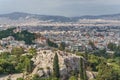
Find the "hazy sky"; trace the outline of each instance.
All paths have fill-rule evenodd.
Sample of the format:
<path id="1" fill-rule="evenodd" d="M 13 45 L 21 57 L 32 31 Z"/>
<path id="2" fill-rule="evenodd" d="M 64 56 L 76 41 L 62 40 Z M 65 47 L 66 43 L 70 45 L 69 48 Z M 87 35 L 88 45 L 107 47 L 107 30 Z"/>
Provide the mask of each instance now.
<path id="1" fill-rule="evenodd" d="M 44 15 L 56 15 L 71 16 L 75 16 L 88 15 L 92 15 L 109 14 L 120 13 L 120 0 L 0 0 L 0 14 L 15 12 L 23 12 L 39 14 Z"/>

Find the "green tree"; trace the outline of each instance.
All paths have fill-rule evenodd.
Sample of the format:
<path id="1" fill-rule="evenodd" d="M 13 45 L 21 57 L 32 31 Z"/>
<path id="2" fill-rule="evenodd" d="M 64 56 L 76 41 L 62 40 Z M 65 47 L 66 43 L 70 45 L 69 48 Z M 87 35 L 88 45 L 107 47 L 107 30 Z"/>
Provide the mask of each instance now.
<path id="1" fill-rule="evenodd" d="M 36 49 L 32 47 L 33 48 L 30 48 L 28 52 L 32 55 L 35 55 L 37 53 Z"/>
<path id="2" fill-rule="evenodd" d="M 17 78 L 17 80 L 25 80 L 22 78 Z"/>
<path id="3" fill-rule="evenodd" d="M 88 66 L 91 67 L 92 72 L 93 71 L 97 71 L 96 65 L 97 67 L 99 65 L 101 60 L 100 57 L 96 56 L 92 54 L 91 53 L 88 57 Z"/>
<path id="4" fill-rule="evenodd" d="M 26 72 L 31 73 L 32 72 L 33 62 L 28 58 L 26 58 L 25 61 L 25 68 Z"/>
<path id="5" fill-rule="evenodd" d="M 53 75 L 58 78 L 60 77 L 59 64 L 58 56 L 56 52 L 54 57 L 53 64 Z"/>
<path id="6" fill-rule="evenodd" d="M 34 76 L 33 74 L 32 80 L 40 80 L 40 79 L 39 75 L 35 74 Z"/>
<path id="7" fill-rule="evenodd" d="M 13 55 L 20 56 L 22 54 L 24 54 L 24 49 L 21 47 L 16 47 L 12 49 L 11 52 Z"/>
<path id="8" fill-rule="evenodd" d="M 80 62 L 79 66 L 80 72 L 79 70 L 81 80 L 87 80 L 86 69 L 85 68 L 85 64 L 82 57 L 81 59 L 80 57 Z"/>
<path id="9" fill-rule="evenodd" d="M 23 31 L 15 33 L 12 35 L 15 39 L 16 40 L 21 41 L 25 41 L 26 44 L 33 44 L 33 40 L 35 40 L 35 34 L 33 33 L 31 33 L 26 30 Z"/>
<path id="10" fill-rule="evenodd" d="M 99 71 L 98 69 L 98 74 L 96 79 L 99 80 L 120 80 L 120 77 L 118 73 L 113 70 L 112 66 L 111 66 L 104 62 L 102 62 L 98 67 Z"/>
<path id="11" fill-rule="evenodd" d="M 94 49 L 96 49 L 96 47 L 94 43 L 95 42 L 89 41 L 89 45 Z"/>
<path id="12" fill-rule="evenodd" d="M 6 59 L 9 58 L 10 54 L 9 52 L 2 52 L 0 55 L 2 59 Z"/>
<path id="13" fill-rule="evenodd" d="M 61 41 L 59 49 L 61 50 L 65 50 L 65 44 L 66 43 L 62 42 Z"/>
<path id="14" fill-rule="evenodd" d="M 9 36 L 12 36 L 14 34 L 13 31 L 15 28 L 11 28 L 4 30 L 0 31 L 0 39 L 5 38 Z"/>
<path id="15" fill-rule="evenodd" d="M 46 42 L 48 45 L 48 46 L 56 48 L 58 48 L 58 45 L 52 41 L 48 39 L 47 38 Z"/>
<path id="16" fill-rule="evenodd" d="M 71 80 L 77 80 L 76 76 L 72 76 L 68 79 Z"/>
<path id="17" fill-rule="evenodd" d="M 109 47 L 107 48 L 113 51 L 115 50 L 117 46 L 115 46 L 117 45 L 113 43 L 109 43 L 107 47 Z"/>
<path id="18" fill-rule="evenodd" d="M 83 67 L 83 60 L 84 59 L 80 58 L 80 63 L 79 67 L 80 71 L 79 70 L 81 80 L 84 80 Z"/>
<path id="19" fill-rule="evenodd" d="M 0 64 L 1 72 L 0 74 L 8 73 L 6 74 L 10 73 L 14 73 L 15 69 L 13 65 L 12 63 L 11 65 L 11 63 L 7 61 L 2 59 L 1 61 L 0 59 Z"/>
<path id="20" fill-rule="evenodd" d="M 33 33 L 31 33 L 26 30 L 24 30 L 20 32 L 14 33 L 14 30 L 17 28 L 11 28 L 4 30 L 0 31 L 0 39 L 5 38 L 9 36 L 13 36 L 15 39 L 16 40 L 21 41 L 25 41 L 26 44 L 32 44 L 33 42 L 34 39 L 35 41 L 35 34 Z M 4 44 L 3 46 L 5 46 Z"/>
<path id="21" fill-rule="evenodd" d="M 33 61 L 31 61 L 31 57 L 28 56 L 30 55 L 23 55 L 25 56 L 20 56 L 17 64 L 15 68 L 17 71 L 17 72 L 21 72 L 25 71 L 29 73 L 31 72 L 34 66 L 33 63 Z"/>

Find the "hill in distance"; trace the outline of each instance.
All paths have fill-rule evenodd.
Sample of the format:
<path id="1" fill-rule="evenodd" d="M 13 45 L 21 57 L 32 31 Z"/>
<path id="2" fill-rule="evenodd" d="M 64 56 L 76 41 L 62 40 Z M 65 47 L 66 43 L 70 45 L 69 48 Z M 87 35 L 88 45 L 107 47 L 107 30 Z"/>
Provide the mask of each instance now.
<path id="1" fill-rule="evenodd" d="M 75 22 L 81 19 L 98 19 L 113 20 L 120 20 L 120 14 L 116 14 L 106 15 L 92 16 L 91 15 L 76 17 L 72 17 L 58 16 L 44 15 L 32 14 L 20 12 L 12 12 L 14 13 L 4 14 L 0 14 L 0 18 L 9 18 L 11 20 L 17 20 L 21 18 L 25 19 L 23 18 L 28 19 L 29 18 L 36 19 L 46 21 L 46 20 L 50 20 L 54 22 Z"/>

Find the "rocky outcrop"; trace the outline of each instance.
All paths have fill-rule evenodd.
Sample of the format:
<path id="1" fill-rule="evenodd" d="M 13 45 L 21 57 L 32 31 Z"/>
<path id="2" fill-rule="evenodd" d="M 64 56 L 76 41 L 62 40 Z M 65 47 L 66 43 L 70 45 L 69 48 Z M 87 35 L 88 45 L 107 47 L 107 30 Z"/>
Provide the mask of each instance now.
<path id="1" fill-rule="evenodd" d="M 44 70 L 38 70 L 37 73 L 40 77 L 44 76 L 45 75 Z"/>
<path id="2" fill-rule="evenodd" d="M 69 53 L 61 51 L 44 50 L 40 50 L 42 51 L 39 51 L 38 55 L 33 60 L 36 66 L 32 73 L 33 74 L 37 74 L 41 77 L 45 76 L 47 77 L 52 74 L 53 70 L 53 59 L 56 52 L 58 54 L 59 62 L 60 70 L 60 74 L 63 79 L 61 80 L 65 80 L 65 78 L 70 76 L 73 72 L 77 73 L 79 70 L 79 60 L 80 56 L 77 56 L 74 54 Z M 90 76 L 92 79 L 92 76 L 90 72 Z M 88 74 L 89 76 L 89 73 Z"/>

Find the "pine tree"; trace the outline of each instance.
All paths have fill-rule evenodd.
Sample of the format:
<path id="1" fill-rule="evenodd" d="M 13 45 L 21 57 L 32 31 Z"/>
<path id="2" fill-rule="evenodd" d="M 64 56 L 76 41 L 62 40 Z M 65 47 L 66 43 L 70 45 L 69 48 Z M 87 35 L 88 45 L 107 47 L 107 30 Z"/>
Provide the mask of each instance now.
<path id="1" fill-rule="evenodd" d="M 54 77 L 59 78 L 60 76 L 59 66 L 59 62 L 57 53 L 55 53 L 53 64 L 53 73 Z"/>

